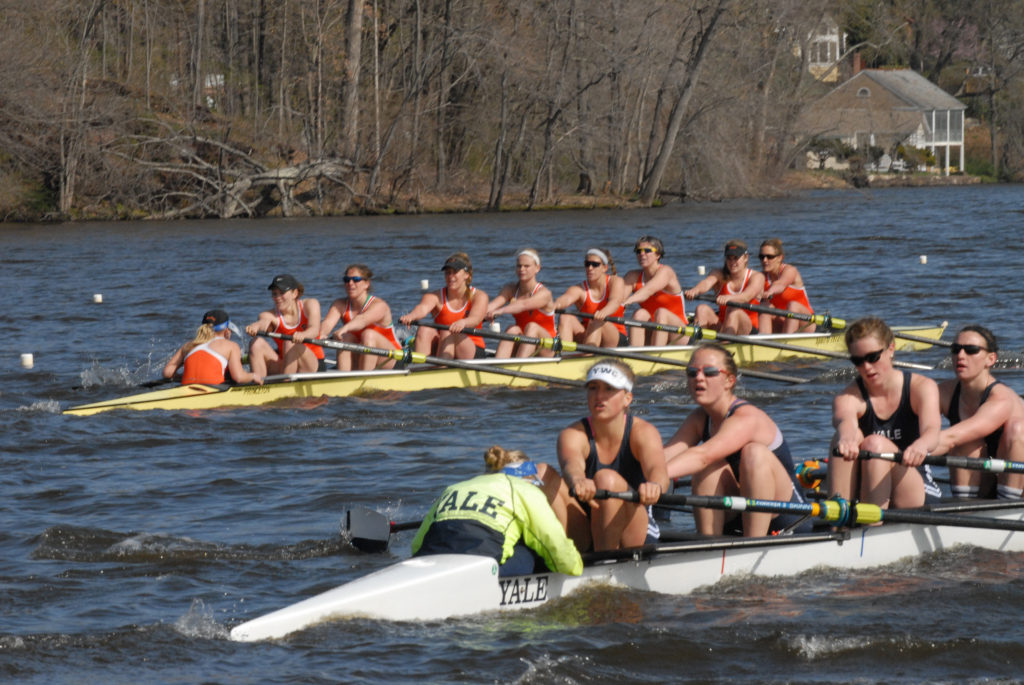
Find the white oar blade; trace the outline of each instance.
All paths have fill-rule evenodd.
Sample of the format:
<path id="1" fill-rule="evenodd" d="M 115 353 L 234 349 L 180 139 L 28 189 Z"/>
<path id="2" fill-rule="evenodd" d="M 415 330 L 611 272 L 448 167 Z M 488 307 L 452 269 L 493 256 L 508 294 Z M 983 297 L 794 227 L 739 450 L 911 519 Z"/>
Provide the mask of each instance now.
<path id="1" fill-rule="evenodd" d="M 318 595 L 244 623 L 230 630 L 231 639 L 238 641 L 255 641 L 280 638 L 292 633 L 332 619 L 360 616 L 390 620 L 433 620 L 478 612 L 481 606 L 499 607 L 502 597 L 498 581 L 498 565 L 493 558 L 469 555 L 430 555 L 406 560 Z"/>

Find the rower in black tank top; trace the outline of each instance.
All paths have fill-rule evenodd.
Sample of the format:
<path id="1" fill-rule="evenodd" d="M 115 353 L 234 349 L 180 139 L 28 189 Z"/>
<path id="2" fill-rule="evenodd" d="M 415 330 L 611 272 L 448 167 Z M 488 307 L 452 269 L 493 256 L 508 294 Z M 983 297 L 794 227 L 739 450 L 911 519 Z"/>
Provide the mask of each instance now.
<path id="1" fill-rule="evenodd" d="M 877 434 L 889 439 L 902 451 L 920 437 L 920 426 L 919 419 L 911 406 L 911 372 L 903 371 L 903 383 L 900 402 L 893 414 L 884 420 L 876 414 L 862 378 L 856 378 L 858 387 L 866 405 L 865 413 L 858 419 L 859 428 L 864 436 Z M 924 482 L 926 503 L 933 502 L 941 496 L 941 490 L 934 480 L 929 465 L 922 465 L 917 468 Z"/>
<path id="2" fill-rule="evenodd" d="M 959 411 L 959 404 L 961 388 L 961 383 L 958 381 L 954 387 L 950 400 L 948 410 L 945 414 L 951 425 L 958 423 L 962 420 Z M 987 436 L 983 439 L 986 447 L 988 457 L 993 458 L 997 455 L 998 447 L 1002 437 L 1004 427 L 1000 427 Z M 982 391 L 979 403 L 979 407 L 986 402 L 990 395 L 992 390 L 996 385 L 1001 383 L 1001 381 L 995 380 Z"/>
<path id="3" fill-rule="evenodd" d="M 626 414 L 626 421 L 624 433 L 619 449 L 612 462 L 605 464 L 599 460 L 594 436 L 589 417 L 585 417 L 580 420 L 589 443 L 589 450 L 585 465 L 585 474 L 587 478 L 592 479 L 597 471 L 603 469 L 611 469 L 620 475 L 634 491 L 646 480 L 641 465 L 631 451 L 630 441 L 633 422 L 632 414 Z M 647 543 L 656 542 L 660 536 L 660 530 L 655 520 L 650 507 L 648 507 L 648 522 Z M 585 511 L 589 514 L 589 507 L 584 507 Z"/>

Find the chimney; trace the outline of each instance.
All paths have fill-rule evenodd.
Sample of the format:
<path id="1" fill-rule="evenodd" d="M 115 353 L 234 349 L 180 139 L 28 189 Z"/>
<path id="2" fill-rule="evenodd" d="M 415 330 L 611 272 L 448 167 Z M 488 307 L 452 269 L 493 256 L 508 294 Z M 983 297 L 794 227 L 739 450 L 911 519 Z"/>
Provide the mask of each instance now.
<path id="1" fill-rule="evenodd" d="M 862 62 L 862 58 L 858 50 L 853 55 L 853 61 L 852 70 L 854 75 L 860 72 L 863 68 Z"/>

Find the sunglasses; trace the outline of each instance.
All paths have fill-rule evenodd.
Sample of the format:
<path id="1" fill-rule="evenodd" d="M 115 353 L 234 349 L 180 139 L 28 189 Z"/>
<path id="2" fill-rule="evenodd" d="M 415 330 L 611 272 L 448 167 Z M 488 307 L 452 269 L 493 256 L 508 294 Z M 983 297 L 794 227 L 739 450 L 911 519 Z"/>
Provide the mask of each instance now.
<path id="1" fill-rule="evenodd" d="M 585 260 L 583 263 L 585 268 L 587 267 L 594 268 L 598 268 L 604 265 L 602 261 L 595 261 Z"/>
<path id="2" fill-rule="evenodd" d="M 758 255 L 760 260 L 771 260 L 776 258 L 780 255 L 778 254 L 771 254 L 761 253 Z"/>
<path id="3" fill-rule="evenodd" d="M 955 356 L 956 355 L 963 351 L 968 355 L 975 355 L 982 351 L 989 351 L 985 347 L 973 344 L 967 344 L 953 343 L 950 347 L 951 355 Z"/>
<path id="4" fill-rule="evenodd" d="M 357 283 L 361 282 L 366 279 L 360 276 L 344 276 L 342 281 L 346 284 L 353 282 Z"/>
<path id="5" fill-rule="evenodd" d="M 866 362 L 872 363 L 878 363 L 884 351 L 884 348 L 879 350 L 862 356 L 852 355 L 849 357 L 854 366 L 860 366 Z"/>
<path id="6" fill-rule="evenodd" d="M 688 377 L 692 378 L 696 378 L 699 373 L 703 372 L 704 376 L 707 378 L 718 376 L 722 371 L 721 369 L 712 366 L 696 367 L 687 366 L 685 370 Z"/>
<path id="7" fill-rule="evenodd" d="M 658 251 L 654 248 L 650 247 L 640 247 L 634 249 L 634 254 L 638 255 L 646 253 L 654 253 Z"/>

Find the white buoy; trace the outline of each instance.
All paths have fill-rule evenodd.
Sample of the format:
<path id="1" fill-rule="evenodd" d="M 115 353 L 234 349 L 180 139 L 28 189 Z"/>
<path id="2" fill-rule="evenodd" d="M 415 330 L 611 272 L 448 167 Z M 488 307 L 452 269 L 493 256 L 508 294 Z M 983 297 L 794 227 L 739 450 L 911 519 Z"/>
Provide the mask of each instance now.
<path id="1" fill-rule="evenodd" d="M 921 264 L 927 264 L 927 255 L 920 255 L 919 260 Z"/>
<path id="2" fill-rule="evenodd" d="M 697 267 L 697 271 L 699 275 L 705 275 L 706 271 L 706 269 L 705 265 L 700 265 Z"/>
<path id="3" fill-rule="evenodd" d="M 103 295 L 99 293 L 97 293 L 93 295 L 93 302 L 98 304 L 103 302 Z"/>
<path id="4" fill-rule="evenodd" d="M 429 281 L 426 279 L 421 279 L 420 284 L 421 290 L 425 291 L 429 290 Z"/>
<path id="5" fill-rule="evenodd" d="M 499 333 L 501 332 L 501 327 L 500 323 L 496 321 L 492 321 L 490 324 L 490 328 L 492 332 Z"/>
<path id="6" fill-rule="evenodd" d="M 34 364 L 34 358 L 32 353 L 22 353 L 20 356 L 21 366 L 24 368 L 29 369 L 33 368 Z"/>

